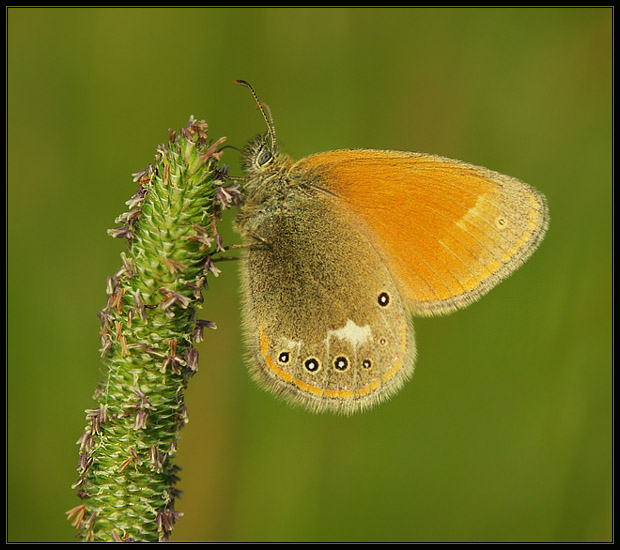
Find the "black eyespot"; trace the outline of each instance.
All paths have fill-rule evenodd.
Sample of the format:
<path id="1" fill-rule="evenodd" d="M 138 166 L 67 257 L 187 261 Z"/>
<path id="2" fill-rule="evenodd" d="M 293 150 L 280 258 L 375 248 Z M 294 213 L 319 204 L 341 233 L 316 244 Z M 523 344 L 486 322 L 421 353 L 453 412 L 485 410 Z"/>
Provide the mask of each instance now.
<path id="1" fill-rule="evenodd" d="M 256 160 L 256 162 L 259 166 L 263 166 L 267 164 L 273 157 L 273 155 L 270 151 L 266 150 L 262 150 L 264 151 L 261 151 Z"/>
<path id="2" fill-rule="evenodd" d="M 349 363 L 347 358 L 342 356 L 339 356 L 335 358 L 334 362 L 334 366 L 337 370 L 342 371 L 346 370 L 348 366 Z"/>
<path id="3" fill-rule="evenodd" d="M 305 368 L 309 371 L 311 372 L 315 372 L 319 369 L 320 365 L 319 361 L 315 358 L 309 358 L 305 360 L 304 364 Z"/>
<path id="4" fill-rule="evenodd" d="M 383 307 L 387 306 L 388 305 L 390 301 L 390 297 L 388 293 L 384 292 L 382 292 L 378 297 L 378 304 Z"/>
<path id="5" fill-rule="evenodd" d="M 371 367 L 372 365 L 372 364 L 371 360 L 367 359 L 366 359 L 362 362 L 362 366 L 367 369 Z"/>
<path id="6" fill-rule="evenodd" d="M 289 352 L 282 352 L 278 357 L 278 361 L 281 363 L 288 363 L 290 359 L 290 355 Z"/>

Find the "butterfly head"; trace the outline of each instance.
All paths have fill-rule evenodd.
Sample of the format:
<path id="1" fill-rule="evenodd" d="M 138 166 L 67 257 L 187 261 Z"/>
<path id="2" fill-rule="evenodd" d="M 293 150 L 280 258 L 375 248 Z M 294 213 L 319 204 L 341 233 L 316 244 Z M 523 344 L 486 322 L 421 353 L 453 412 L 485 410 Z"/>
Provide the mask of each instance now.
<path id="1" fill-rule="evenodd" d="M 280 154 L 278 149 L 275 144 L 271 139 L 270 132 L 256 137 L 248 143 L 244 150 L 244 155 L 243 166 L 246 173 L 251 179 L 261 175 L 272 171 L 280 159 Z"/>

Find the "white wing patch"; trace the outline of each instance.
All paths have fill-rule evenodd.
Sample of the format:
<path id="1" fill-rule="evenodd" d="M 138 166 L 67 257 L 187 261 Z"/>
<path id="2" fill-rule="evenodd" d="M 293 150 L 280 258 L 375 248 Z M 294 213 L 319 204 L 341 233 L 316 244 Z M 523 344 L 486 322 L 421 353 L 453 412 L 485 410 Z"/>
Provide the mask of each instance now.
<path id="1" fill-rule="evenodd" d="M 354 349 L 372 338 L 372 331 L 370 325 L 360 326 L 350 319 L 348 319 L 346 324 L 341 328 L 333 330 L 329 330 L 325 341 L 327 345 L 331 337 L 347 340 Z"/>

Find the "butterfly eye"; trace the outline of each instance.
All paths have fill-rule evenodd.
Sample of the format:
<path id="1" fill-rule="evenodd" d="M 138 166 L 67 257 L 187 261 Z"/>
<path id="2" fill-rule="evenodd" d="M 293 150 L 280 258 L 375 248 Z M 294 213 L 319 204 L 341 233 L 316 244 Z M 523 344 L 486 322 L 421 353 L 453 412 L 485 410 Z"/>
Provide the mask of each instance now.
<path id="1" fill-rule="evenodd" d="M 266 165 L 267 164 L 272 160 L 273 156 L 271 152 L 267 150 L 262 150 L 258 156 L 256 161 L 257 165 L 261 167 Z"/>

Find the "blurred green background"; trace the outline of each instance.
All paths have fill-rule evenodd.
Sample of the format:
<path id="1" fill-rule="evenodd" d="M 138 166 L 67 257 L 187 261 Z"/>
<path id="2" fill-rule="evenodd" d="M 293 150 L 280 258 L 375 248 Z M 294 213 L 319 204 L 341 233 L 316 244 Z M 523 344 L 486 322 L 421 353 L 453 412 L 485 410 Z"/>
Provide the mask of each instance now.
<path id="1" fill-rule="evenodd" d="M 190 420 L 178 445 L 183 497 L 175 506 L 183 513 L 171 541 L 609 541 L 612 537 L 612 8 L 491 9 L 7 9 L 7 541 L 73 541 L 74 532 L 63 513 L 79 503 L 71 485 L 77 478 L 78 439 L 99 378 L 99 310 L 105 303 L 105 278 L 117 271 L 125 244 L 105 234 L 136 188 L 129 175 L 151 162 L 169 127 L 179 129 L 192 114 L 209 122 L 213 138 L 225 135 L 238 147 L 265 128 L 247 90 L 231 84 L 238 77 L 249 81 L 272 110 L 281 146 L 295 157 L 337 148 L 366 147 L 420 151 L 466 160 L 525 180 L 547 195 L 552 216 L 548 236 L 530 262 L 477 304 L 452 316 L 416 321 L 419 356 L 415 378 L 394 399 L 371 412 L 350 418 L 312 415 L 276 400 L 252 384 L 244 367 L 240 333 L 237 266 L 228 261 L 206 295 L 203 316 L 219 325 L 200 346 L 201 365 L 186 394 Z M 224 160 L 240 175 L 239 154 L 228 149 Z M 222 228 L 228 243 L 236 241 L 228 215 Z"/>

